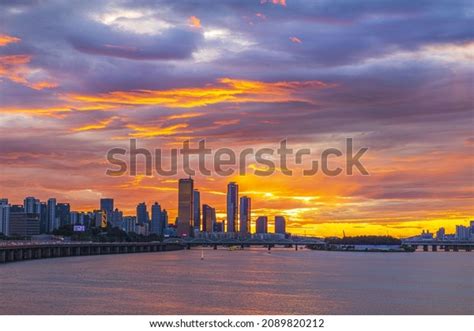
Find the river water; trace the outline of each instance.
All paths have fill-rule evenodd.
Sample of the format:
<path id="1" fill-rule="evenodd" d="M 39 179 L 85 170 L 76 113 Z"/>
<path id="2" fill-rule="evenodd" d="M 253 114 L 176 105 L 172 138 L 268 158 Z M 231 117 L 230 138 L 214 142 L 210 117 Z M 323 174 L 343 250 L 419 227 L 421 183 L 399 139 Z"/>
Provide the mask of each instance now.
<path id="1" fill-rule="evenodd" d="M 474 253 L 462 252 L 368 253 L 311 251 L 307 250 L 273 249 L 269 255 L 265 249 L 249 249 L 242 251 L 204 250 L 204 260 L 201 260 L 201 248 L 187 251 L 77 257 L 36 260 L 0 265 L 0 314 L 474 314 Z"/>

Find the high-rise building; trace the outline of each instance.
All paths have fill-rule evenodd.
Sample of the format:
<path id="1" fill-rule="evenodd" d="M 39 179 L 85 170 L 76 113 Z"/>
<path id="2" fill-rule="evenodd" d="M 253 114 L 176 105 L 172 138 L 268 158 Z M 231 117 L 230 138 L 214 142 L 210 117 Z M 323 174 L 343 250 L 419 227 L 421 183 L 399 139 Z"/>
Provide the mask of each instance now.
<path id="1" fill-rule="evenodd" d="M 149 217 L 146 204 L 145 202 L 141 202 L 143 203 L 139 203 L 136 208 L 136 212 L 137 224 L 139 224 L 141 226 L 145 225 L 143 224 L 148 224 L 149 218 Z"/>
<path id="2" fill-rule="evenodd" d="M 10 235 L 19 236 L 29 236 L 36 235 L 40 234 L 40 228 L 39 215 L 35 213 L 31 213 L 15 212 L 10 214 L 10 230 L 9 228 Z"/>
<path id="3" fill-rule="evenodd" d="M 203 208 L 202 213 L 203 227 L 202 231 L 205 232 L 213 232 L 215 231 L 216 217 L 216 213 L 215 209 L 210 206 L 206 204 L 205 204 L 201 207 Z"/>
<path id="4" fill-rule="evenodd" d="M 68 203 L 57 203 L 56 208 L 56 217 L 58 218 L 59 222 L 59 227 L 70 224 L 70 204 Z"/>
<path id="5" fill-rule="evenodd" d="M 238 185 L 234 182 L 230 182 L 227 187 L 227 232 L 236 232 L 237 230 L 238 203 Z"/>
<path id="6" fill-rule="evenodd" d="M 439 240 L 444 240 L 445 238 L 445 229 L 446 228 L 442 227 L 436 232 L 436 239 Z"/>
<path id="7" fill-rule="evenodd" d="M 194 193 L 193 195 L 194 187 L 193 178 L 188 178 L 179 180 L 178 203 L 177 231 L 177 236 L 191 236 L 193 232 L 192 229 L 194 225 L 193 217 L 194 215 L 194 207 L 193 203 Z"/>
<path id="8" fill-rule="evenodd" d="M 38 214 L 40 213 L 40 201 L 34 197 L 26 197 L 24 200 L 24 211 L 25 213 Z"/>
<path id="9" fill-rule="evenodd" d="M 261 234 L 269 233 L 268 232 L 268 217 L 266 216 L 259 216 L 256 221 L 256 233 Z"/>
<path id="10" fill-rule="evenodd" d="M 48 227 L 47 232 L 51 232 L 59 228 L 59 222 L 57 221 L 56 214 L 56 200 L 55 198 L 51 198 L 49 199 L 48 200 L 47 208 L 48 218 Z"/>
<path id="11" fill-rule="evenodd" d="M 110 198 L 101 198 L 100 201 L 100 210 L 104 211 L 106 213 L 107 221 L 108 223 L 112 223 L 113 225 L 113 219 L 114 203 L 114 199 Z"/>
<path id="12" fill-rule="evenodd" d="M 166 209 L 163 209 L 162 211 L 163 229 L 169 228 L 168 227 L 168 214 Z"/>
<path id="13" fill-rule="evenodd" d="M 156 201 L 152 206 L 151 209 L 151 216 L 150 233 L 159 235 L 163 234 L 164 227 L 163 222 L 163 217 L 161 207 Z"/>
<path id="14" fill-rule="evenodd" d="M 200 207 L 201 209 L 200 198 L 200 192 L 197 190 L 193 190 L 193 215 L 194 225 L 194 229 L 200 231 L 201 229 L 201 212 Z"/>
<path id="15" fill-rule="evenodd" d="M 9 235 L 10 223 L 10 206 L 7 199 L 2 199 L 0 202 L 0 231 L 3 235 L 7 236 Z"/>
<path id="16" fill-rule="evenodd" d="M 251 198 L 247 197 L 248 196 L 244 196 L 240 198 L 240 215 L 239 219 L 240 227 L 240 233 L 242 234 L 246 234 L 250 233 L 251 227 L 250 229 L 251 223 Z"/>
<path id="17" fill-rule="evenodd" d="M 470 228 L 467 227 L 462 225 L 456 225 L 456 232 L 455 236 L 457 240 L 469 240 L 470 238 Z"/>
<path id="18" fill-rule="evenodd" d="M 286 222 L 285 217 L 281 216 L 275 216 L 275 233 L 280 234 L 286 234 Z"/>

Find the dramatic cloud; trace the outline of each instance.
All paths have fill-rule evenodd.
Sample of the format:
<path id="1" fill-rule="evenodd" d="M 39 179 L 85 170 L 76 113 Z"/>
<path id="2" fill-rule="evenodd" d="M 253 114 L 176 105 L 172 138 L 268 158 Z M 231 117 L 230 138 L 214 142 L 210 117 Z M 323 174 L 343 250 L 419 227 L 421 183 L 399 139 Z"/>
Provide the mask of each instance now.
<path id="1" fill-rule="evenodd" d="M 3 46 L 7 45 L 11 43 L 15 43 L 20 41 L 20 39 L 12 36 L 1 34 L 0 35 L 0 47 Z"/>
<path id="2" fill-rule="evenodd" d="M 118 207 L 132 215 L 138 201 L 159 202 L 169 210 L 171 221 L 177 214 L 177 180 L 183 173 L 170 178 L 139 176 L 109 177 L 104 175 L 108 165 L 104 155 L 112 147 L 129 147 L 129 139 L 134 137 L 143 148 L 176 148 L 187 138 L 193 143 L 204 138 L 212 148 L 227 147 L 239 151 L 245 148 L 277 147 L 280 139 L 287 139 L 293 148 L 311 148 L 314 155 L 328 147 L 345 148 L 344 139 L 351 136 L 357 146 L 370 148 L 363 161 L 371 176 L 302 176 L 300 164 L 291 178 L 283 174 L 277 165 L 273 176 L 266 178 L 252 176 L 214 177 L 196 176 L 196 185 L 201 190 L 202 201 L 217 208 L 219 220 L 225 218 L 225 190 L 228 180 L 239 181 L 241 193 L 252 197 L 253 215 L 286 215 L 291 232 L 330 235 L 369 233 L 407 235 L 444 225 L 451 232 L 455 224 L 474 218 L 473 160 L 474 148 L 472 88 L 474 43 L 474 9 L 472 1 L 337 1 L 273 0 L 237 1 L 150 1 L 113 0 L 97 2 L 25 1 L 0 3 L 0 179 L 1 195 L 19 204 L 26 195 L 70 201 L 74 210 L 96 209 L 100 196 L 114 196 Z M 253 159 L 246 165 L 249 172 L 260 167 Z"/>
<path id="3" fill-rule="evenodd" d="M 209 84 L 202 88 L 195 88 L 164 90 L 113 91 L 105 94 L 93 95 L 68 95 L 69 99 L 87 103 L 102 104 L 137 105 L 160 105 L 171 108 L 190 108 L 203 106 L 226 102 L 240 103 L 259 102 L 311 101 L 301 96 L 301 90 L 312 90 L 331 86 L 320 81 L 290 82 L 282 82 L 268 83 L 256 81 L 238 80 L 227 78 L 221 78 L 218 85 Z"/>

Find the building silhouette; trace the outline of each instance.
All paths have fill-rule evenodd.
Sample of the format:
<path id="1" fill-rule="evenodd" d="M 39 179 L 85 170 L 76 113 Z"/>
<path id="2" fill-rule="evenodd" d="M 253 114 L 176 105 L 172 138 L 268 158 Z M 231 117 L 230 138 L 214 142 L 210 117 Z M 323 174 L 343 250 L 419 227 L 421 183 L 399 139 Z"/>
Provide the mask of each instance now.
<path id="1" fill-rule="evenodd" d="M 201 209 L 200 200 L 200 193 L 197 189 L 193 190 L 193 209 L 194 229 L 200 232 L 201 228 L 201 212 L 200 207 Z"/>
<path id="2" fill-rule="evenodd" d="M 70 224 L 70 204 L 68 203 L 57 203 L 56 208 L 56 218 L 58 219 L 59 227 Z"/>
<path id="3" fill-rule="evenodd" d="M 237 230 L 238 203 L 238 185 L 234 182 L 230 182 L 227 187 L 227 232 L 236 232 Z"/>
<path id="4" fill-rule="evenodd" d="M 246 196 L 244 196 L 240 198 L 240 212 L 239 223 L 240 233 L 242 234 L 246 234 L 250 233 L 251 217 L 251 198 Z"/>
<path id="5" fill-rule="evenodd" d="M 281 234 L 285 234 L 286 232 L 286 221 L 284 217 L 282 216 L 275 216 L 275 233 Z"/>
<path id="6" fill-rule="evenodd" d="M 9 235 L 10 223 L 10 206 L 8 202 L 8 199 L 0 199 L 0 231 L 3 235 L 7 236 Z"/>
<path id="7" fill-rule="evenodd" d="M 260 234 L 264 234 L 268 233 L 268 217 L 266 216 L 259 216 L 256 221 L 256 233 Z"/>
<path id="8" fill-rule="evenodd" d="M 202 214 L 203 224 L 203 232 L 209 232 L 207 233 L 213 232 L 215 231 L 216 217 L 216 213 L 215 209 L 210 206 L 204 203 L 203 208 Z"/>
<path id="9" fill-rule="evenodd" d="M 106 213 L 107 221 L 109 223 L 113 223 L 114 200 L 115 199 L 109 198 L 101 198 L 100 201 L 100 210 L 101 210 Z"/>
<path id="10" fill-rule="evenodd" d="M 24 200 L 24 212 L 26 213 L 35 214 L 39 214 L 40 212 L 40 201 L 34 197 L 26 197 Z"/>
<path id="11" fill-rule="evenodd" d="M 194 183 L 192 178 L 188 178 L 179 180 L 178 197 L 178 206 L 177 229 L 177 236 L 192 236 L 194 223 L 194 206 L 193 202 L 194 194 Z"/>
<path id="12" fill-rule="evenodd" d="M 48 223 L 48 227 L 47 232 L 51 232 L 59 228 L 59 223 L 56 217 L 56 199 L 54 198 L 49 198 L 47 204 Z"/>
<path id="13" fill-rule="evenodd" d="M 164 225 L 163 212 L 162 212 L 160 204 L 156 202 L 152 205 L 151 210 L 151 215 L 150 233 L 154 234 L 163 235 Z"/>
<path id="14" fill-rule="evenodd" d="M 148 224 L 149 218 L 149 217 L 146 204 L 145 202 L 141 202 L 143 203 L 139 203 L 136 208 L 136 214 L 137 224 L 141 226 Z"/>

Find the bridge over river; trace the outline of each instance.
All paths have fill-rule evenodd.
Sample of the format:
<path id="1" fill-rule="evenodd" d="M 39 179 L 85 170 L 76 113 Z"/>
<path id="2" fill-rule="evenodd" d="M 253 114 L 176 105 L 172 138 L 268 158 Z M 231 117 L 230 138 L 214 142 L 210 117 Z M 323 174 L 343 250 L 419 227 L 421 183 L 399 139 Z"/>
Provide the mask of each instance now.
<path id="1" fill-rule="evenodd" d="M 150 242 L 121 242 L 107 243 L 85 242 L 32 242 L 27 241 L 23 242 L 0 242 L 0 263 L 12 262 L 25 260 L 62 257 L 92 255 L 115 254 L 120 254 L 169 251 L 183 249 L 182 245 L 174 243 Z"/>
<path id="2" fill-rule="evenodd" d="M 215 249 L 219 246 L 230 247 L 239 247 L 243 250 L 245 247 L 256 246 L 265 247 L 271 250 L 271 248 L 277 246 L 290 248 L 294 247 L 298 251 L 298 247 L 307 246 L 316 246 L 325 247 L 326 243 L 322 240 L 318 238 L 304 237 L 286 238 L 282 239 L 276 238 L 261 239 L 257 238 L 206 238 L 169 238 L 164 240 L 164 243 L 172 243 L 179 244 L 189 249 L 196 246 L 209 246 Z"/>
<path id="3" fill-rule="evenodd" d="M 186 249 L 197 246 L 212 246 L 215 250 L 219 246 L 229 247 L 234 246 L 242 248 L 252 246 L 259 246 L 266 247 L 270 250 L 272 247 L 279 246 L 298 249 L 298 246 L 315 245 L 325 246 L 324 241 L 318 239 L 308 238 L 282 239 L 217 239 L 213 240 L 209 239 L 188 238 L 184 239 L 178 238 L 169 238 L 161 242 L 115 242 L 111 243 L 83 242 L 41 241 L 35 242 L 31 241 L 3 242 L 0 241 L 0 263 L 37 259 L 60 257 L 82 256 L 87 255 L 122 254 L 149 252 L 159 252 Z"/>
<path id="4" fill-rule="evenodd" d="M 458 250 L 472 251 L 474 248 L 474 241 L 462 240 L 445 240 L 423 239 L 406 239 L 401 241 L 403 245 L 411 246 L 416 249 L 419 247 L 422 247 L 424 251 L 429 251 L 430 246 L 432 251 L 437 251 L 439 247 L 439 249 L 447 251 L 460 251 Z"/>

